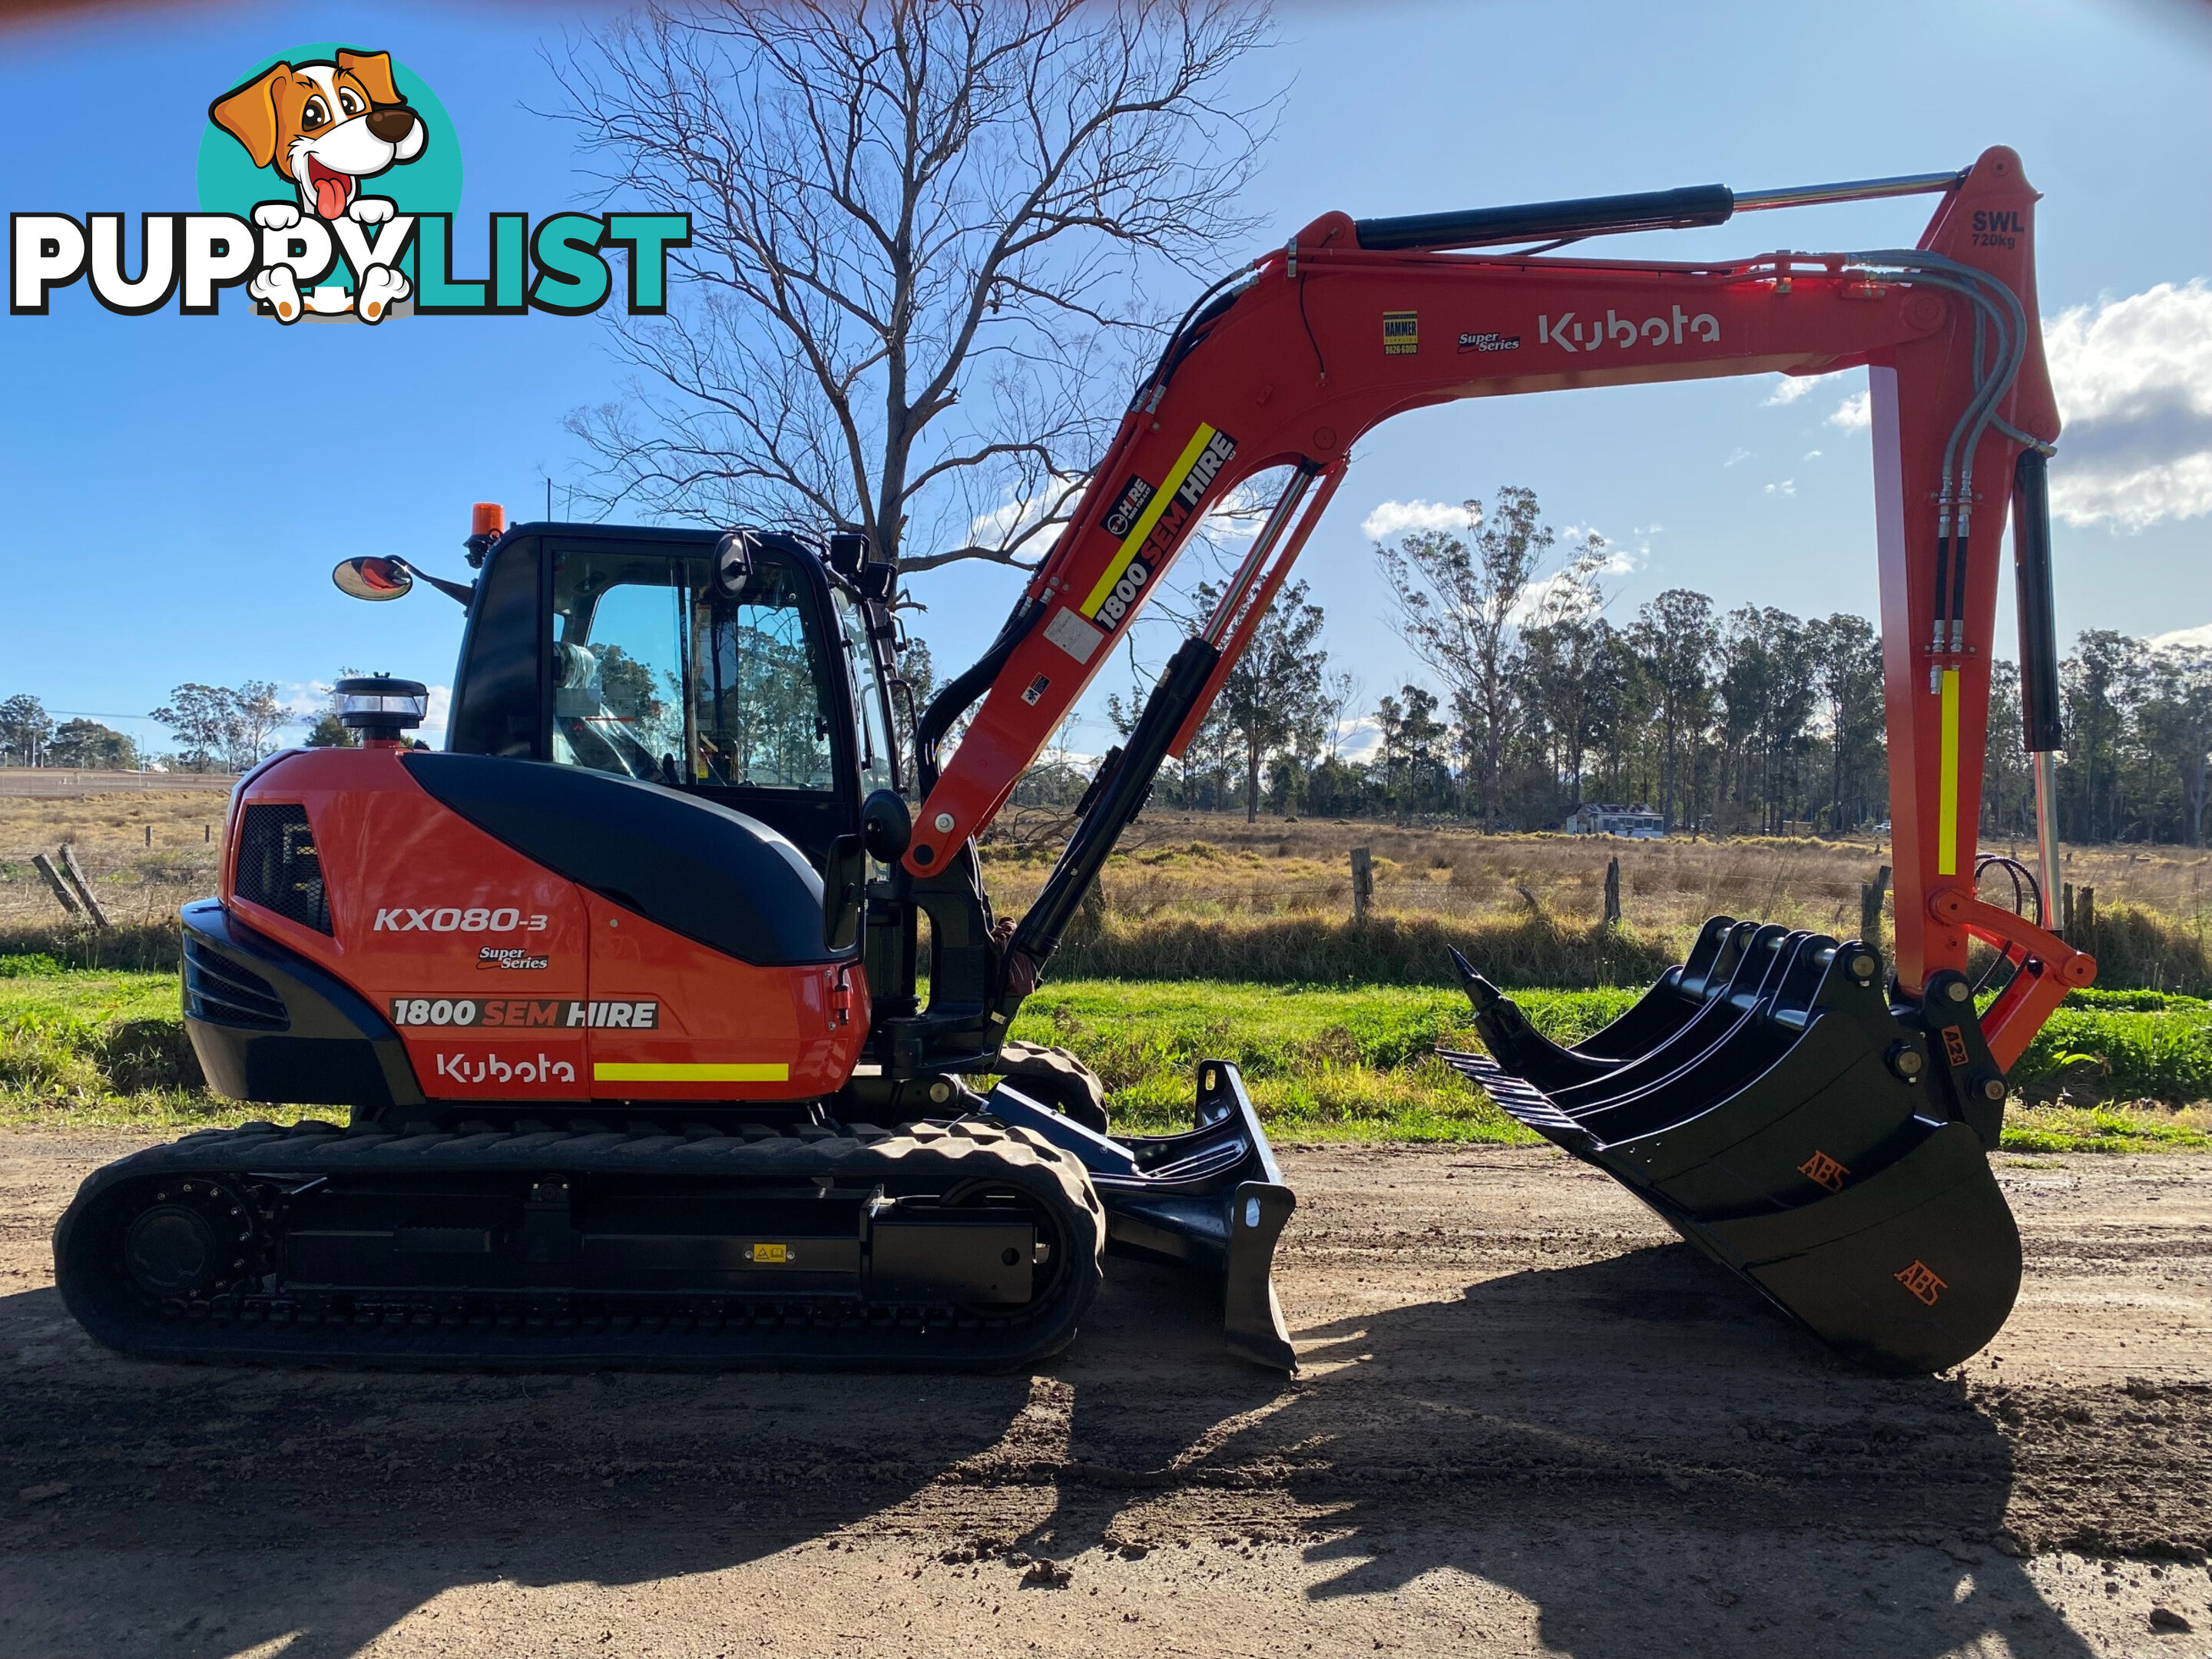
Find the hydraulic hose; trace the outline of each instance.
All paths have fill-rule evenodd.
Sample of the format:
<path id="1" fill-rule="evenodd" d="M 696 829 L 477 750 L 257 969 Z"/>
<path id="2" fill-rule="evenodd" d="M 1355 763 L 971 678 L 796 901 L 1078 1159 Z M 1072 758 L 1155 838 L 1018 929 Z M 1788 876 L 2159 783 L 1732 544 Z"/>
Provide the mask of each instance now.
<path id="1" fill-rule="evenodd" d="M 1044 608 L 1025 593 L 1016 605 L 992 644 L 975 663 L 946 685 L 931 702 L 918 721 L 915 736 L 915 758 L 918 788 L 923 799 L 935 788 L 939 779 L 938 749 L 954 720 L 987 691 Z"/>
<path id="2" fill-rule="evenodd" d="M 1936 652 L 1956 651 L 1963 647 L 1965 599 L 1971 541 L 1972 493 L 1975 453 L 1984 433 L 1996 421 L 1996 405 L 2015 380 L 2027 346 L 2026 311 L 2008 284 L 1974 267 L 1924 251 L 1884 250 L 1848 255 L 1854 264 L 1896 268 L 1908 282 L 1958 294 L 1975 307 L 1974 392 L 1953 428 L 1943 453 L 1938 500 L 1938 538 L 1931 644 Z M 1996 334 L 1995 362 L 1984 367 L 1984 325 Z"/>

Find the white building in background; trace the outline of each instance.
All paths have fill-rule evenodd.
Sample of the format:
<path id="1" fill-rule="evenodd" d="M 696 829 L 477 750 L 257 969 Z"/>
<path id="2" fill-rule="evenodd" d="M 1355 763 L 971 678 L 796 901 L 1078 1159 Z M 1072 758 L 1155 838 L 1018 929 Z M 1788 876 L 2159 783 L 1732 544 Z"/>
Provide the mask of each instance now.
<path id="1" fill-rule="evenodd" d="M 1565 826 L 1569 833 L 1582 835 L 1606 835 L 1636 839 L 1662 839 L 1665 834 L 1663 821 L 1660 815 L 1645 805 L 1627 805 L 1615 803 L 1585 803 L 1568 817 Z"/>

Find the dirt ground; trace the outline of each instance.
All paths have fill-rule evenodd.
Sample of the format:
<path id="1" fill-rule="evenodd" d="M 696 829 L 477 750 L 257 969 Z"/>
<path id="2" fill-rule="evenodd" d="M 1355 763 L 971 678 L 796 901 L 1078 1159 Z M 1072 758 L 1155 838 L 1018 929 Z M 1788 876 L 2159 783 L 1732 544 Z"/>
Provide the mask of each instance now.
<path id="1" fill-rule="evenodd" d="M 51 1289 L 48 1230 L 77 1180 L 130 1141 L 25 1133 L 0 1137 L 0 1656 L 453 1656 L 1574 1654 L 1593 1659 L 2212 1655 L 2212 1158 L 2006 1158 L 2001 1171 L 2027 1237 L 2029 1274 L 2019 1311 L 1990 1350 L 1943 1378 L 1879 1380 L 1842 1367 L 1689 1253 L 1605 1180 L 1541 1149 L 1291 1149 L 1284 1160 L 1302 1199 L 1279 1268 L 1304 1370 L 1288 1382 L 1218 1356 L 1202 1300 L 1175 1278 L 1115 1264 L 1102 1305 L 1068 1355 L 1035 1377 L 374 1375 L 167 1367 L 125 1361 L 90 1345 Z"/>

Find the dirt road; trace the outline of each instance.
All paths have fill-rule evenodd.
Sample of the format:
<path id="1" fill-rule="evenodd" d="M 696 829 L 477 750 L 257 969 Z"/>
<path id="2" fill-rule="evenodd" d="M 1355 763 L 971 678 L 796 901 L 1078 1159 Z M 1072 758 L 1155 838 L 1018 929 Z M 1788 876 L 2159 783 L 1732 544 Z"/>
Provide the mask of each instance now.
<path id="1" fill-rule="evenodd" d="M 1067 1357 L 1036 1377 L 368 1376 L 155 1367 L 95 1350 L 64 1313 L 51 1286 L 47 1231 L 78 1178 L 127 1142 L 21 1133 L 0 1138 L 0 1656 L 511 1656 L 1571 1654 L 1593 1659 L 2212 1655 L 2212 1158 L 2005 1160 L 2002 1173 L 2029 1241 L 2027 1289 L 2008 1331 L 1960 1373 L 1931 1380 L 1878 1380 L 1844 1369 L 1678 1244 L 1608 1183 L 1544 1150 L 1291 1150 L 1284 1160 L 1302 1198 L 1279 1269 L 1305 1371 L 1289 1384 L 1217 1357 L 1204 1308 L 1172 1278 L 1115 1265 L 1103 1305 Z"/>

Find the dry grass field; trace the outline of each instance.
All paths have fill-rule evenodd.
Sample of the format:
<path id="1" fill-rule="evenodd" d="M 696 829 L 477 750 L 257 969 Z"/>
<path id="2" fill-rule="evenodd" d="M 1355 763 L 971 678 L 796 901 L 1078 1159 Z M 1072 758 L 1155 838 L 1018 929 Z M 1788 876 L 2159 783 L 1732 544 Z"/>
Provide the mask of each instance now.
<path id="1" fill-rule="evenodd" d="M 104 908 L 118 926 L 165 921 L 183 902 L 211 892 L 232 778 L 198 776 L 0 769 L 0 936 L 54 927 L 65 921 L 60 908 L 30 863 L 38 852 L 54 856 L 64 843 L 71 844 Z"/>
<path id="2" fill-rule="evenodd" d="M 1890 855 L 1886 842 L 1767 838 L 1632 842 L 1552 835 L 1484 836 L 1463 826 L 1237 817 L 1154 810 L 1139 820 L 1102 878 L 1103 901 L 1072 937 L 1060 971 L 1079 976 L 1206 977 L 1319 982 L 1439 982 L 1443 943 L 1456 942 L 1500 978 L 1517 984 L 1638 984 L 1678 956 L 1705 918 L 1719 912 L 1848 934 L 1858 929 L 1861 888 Z M 182 902 L 212 890 L 229 780 L 0 770 L 0 951 L 25 949 L 66 921 L 29 860 L 69 842 L 117 924 L 162 927 Z M 2190 848 L 2069 848 L 2066 878 L 2096 892 L 2101 984 L 2203 994 L 2212 990 L 2212 854 Z M 1064 813 L 1016 808 L 985 846 L 988 879 L 1000 909 L 1018 915 L 1044 881 L 1066 824 Z M 1352 929 L 1350 850 L 1368 846 L 1375 858 L 1375 909 L 1369 927 Z M 1607 861 L 1620 859 L 1625 927 L 1601 927 Z M 2027 854 L 2018 843 L 1990 843 L 1985 853 Z"/>
<path id="3" fill-rule="evenodd" d="M 1626 919 L 1653 927 L 1692 926 L 1717 911 L 1775 918 L 1826 929 L 1857 923 L 1860 888 L 1891 855 L 1886 839 L 1735 838 L 1634 842 L 1552 834 L 1487 836 L 1462 825 L 1267 817 L 1248 825 L 1239 815 L 1151 811 L 1144 815 L 1109 868 L 1107 902 L 1118 913 L 1146 917 L 1170 909 L 1196 915 L 1350 914 L 1350 849 L 1371 848 L 1379 907 L 1470 919 L 1513 915 L 1534 899 L 1562 918 L 1598 918 L 1607 860 L 1620 858 Z M 2212 896 L 2212 854 L 2192 848 L 2073 848 L 2067 850 L 2066 880 L 2095 887 L 2100 906 L 2123 902 L 2184 918 L 2205 915 Z M 1049 869 L 1058 814 L 1018 808 L 1006 832 L 987 849 L 995 890 L 1009 906 L 1026 902 Z M 2017 842 L 1990 842 L 1982 851 L 2033 860 L 2033 848 Z"/>
<path id="4" fill-rule="evenodd" d="M 1859 930 L 1862 888 L 1892 855 L 1888 842 L 1874 839 L 1745 838 L 1630 842 L 1548 834 L 1486 836 L 1464 826 L 1291 819 L 1153 811 L 1142 817 L 1102 878 L 1103 910 L 1073 943 L 1069 971 L 1094 974 L 1200 972 L 1231 977 L 1436 981 L 1443 968 L 1419 957 L 1449 939 L 1511 984 L 1633 983 L 1679 957 L 1705 918 L 1720 913 L 1848 935 Z M 2204 994 L 2212 981 L 2212 854 L 2192 848 L 2069 848 L 2064 879 L 2095 890 L 2101 983 Z M 985 851 L 990 886 L 1000 907 L 1018 913 L 1044 880 L 1057 846 L 1055 814 L 1021 811 Z M 1376 884 L 1373 921 L 1352 935 L 1351 849 L 1370 848 Z M 1602 928 L 1603 889 L 1608 860 L 1620 860 L 1624 927 Z M 1990 842 L 1984 853 L 2033 857 L 2020 843 Z M 1292 959 L 1304 954 L 1327 969 L 1302 975 Z M 1993 876 L 1984 895 L 2008 902 L 2008 890 Z M 1343 948 L 1364 935 L 1362 951 Z"/>

